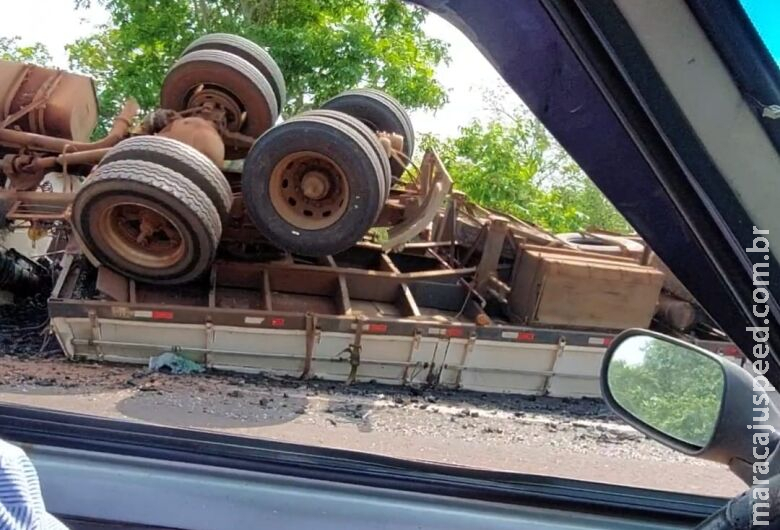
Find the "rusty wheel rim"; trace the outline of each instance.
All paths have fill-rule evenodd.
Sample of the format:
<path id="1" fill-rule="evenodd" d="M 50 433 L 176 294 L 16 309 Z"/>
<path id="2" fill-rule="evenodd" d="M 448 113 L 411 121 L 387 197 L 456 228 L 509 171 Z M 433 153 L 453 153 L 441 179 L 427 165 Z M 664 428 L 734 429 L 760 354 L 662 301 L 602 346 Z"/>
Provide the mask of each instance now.
<path id="1" fill-rule="evenodd" d="M 105 205 L 91 221 L 91 230 L 94 236 L 103 240 L 117 255 L 138 266 L 151 269 L 164 269 L 176 265 L 185 255 L 186 247 L 181 230 L 171 218 L 159 210 L 146 205 L 133 202 L 119 202 Z"/>
<path id="2" fill-rule="evenodd" d="M 187 98 L 186 108 L 190 109 L 195 108 L 211 108 L 224 114 L 224 123 L 228 130 L 233 131 L 240 131 L 246 118 L 246 114 L 240 102 L 224 89 L 218 86 L 200 85 Z"/>
<path id="3" fill-rule="evenodd" d="M 306 151 L 291 154 L 282 159 L 272 170 L 269 186 L 271 203 L 279 215 L 287 222 L 296 227 L 307 230 L 319 230 L 330 226 L 337 222 L 347 209 L 349 194 L 349 184 L 341 168 L 330 158 L 317 152 Z"/>

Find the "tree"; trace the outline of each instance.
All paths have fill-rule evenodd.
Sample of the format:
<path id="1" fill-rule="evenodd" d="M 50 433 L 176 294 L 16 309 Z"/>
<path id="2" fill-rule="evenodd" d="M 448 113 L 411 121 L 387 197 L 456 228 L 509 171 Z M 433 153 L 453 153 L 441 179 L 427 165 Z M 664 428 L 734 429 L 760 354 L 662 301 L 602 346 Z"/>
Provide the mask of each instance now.
<path id="1" fill-rule="evenodd" d="M 160 85 L 168 69 L 187 45 L 201 35 L 218 31 L 241 35 L 265 47 L 278 63 L 285 76 L 288 92 L 286 114 L 293 114 L 308 106 L 316 105 L 344 90 L 358 86 L 372 86 L 386 90 L 408 108 L 436 109 L 446 102 L 446 92 L 434 77 L 435 67 L 448 60 L 447 45 L 441 41 L 425 37 L 421 27 L 426 15 L 422 9 L 407 6 L 399 0 L 97 0 L 110 11 L 111 21 L 96 34 L 78 41 L 68 48 L 71 67 L 89 74 L 97 81 L 104 118 L 114 114 L 125 98 L 134 96 L 145 110 L 157 105 Z M 77 5 L 88 5 L 90 0 L 76 0 Z"/>
<path id="2" fill-rule="evenodd" d="M 0 37 L 0 59 L 34 64 L 40 66 L 49 66 L 52 62 L 52 58 L 46 47 L 42 43 L 38 42 L 28 46 L 20 46 L 20 37 L 15 36 L 13 37 Z"/>
<path id="3" fill-rule="evenodd" d="M 598 229 L 622 233 L 627 233 L 632 231 L 628 223 L 590 179 L 585 176 L 581 171 L 577 171 L 566 184 L 559 185 L 555 188 L 560 195 L 561 202 L 579 213 L 577 222 L 570 226 L 568 231 L 574 231 Z"/>
<path id="4" fill-rule="evenodd" d="M 521 109 L 510 113 L 494 108 L 496 115 L 485 123 L 475 121 L 460 129 L 457 137 L 446 139 L 424 136 L 421 143 L 425 147 L 435 147 L 459 189 L 479 204 L 505 212 L 534 223 L 554 232 L 566 232 L 598 228 L 618 232 L 628 232 L 631 228 L 576 164 L 546 131 L 540 122 Z"/>

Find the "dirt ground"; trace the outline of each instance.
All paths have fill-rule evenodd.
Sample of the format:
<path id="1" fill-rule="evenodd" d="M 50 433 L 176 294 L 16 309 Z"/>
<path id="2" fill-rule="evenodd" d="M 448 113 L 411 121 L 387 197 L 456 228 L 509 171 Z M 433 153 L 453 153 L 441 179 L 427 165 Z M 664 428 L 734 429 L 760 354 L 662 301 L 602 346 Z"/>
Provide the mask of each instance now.
<path id="1" fill-rule="evenodd" d="M 148 372 L 145 368 L 68 362 L 44 345 L 43 350 L 52 353 L 24 358 L 8 355 L 0 356 L 0 401 L 155 424 L 201 429 L 261 438 L 369 452 L 396 457 L 510 471 L 539 474 L 728 497 L 744 490 L 743 484 L 724 467 L 684 456 L 660 445 L 621 423 L 600 400 L 500 395 L 450 391 L 432 391 L 375 385 L 345 386 L 335 383 L 225 374 L 174 375 Z"/>

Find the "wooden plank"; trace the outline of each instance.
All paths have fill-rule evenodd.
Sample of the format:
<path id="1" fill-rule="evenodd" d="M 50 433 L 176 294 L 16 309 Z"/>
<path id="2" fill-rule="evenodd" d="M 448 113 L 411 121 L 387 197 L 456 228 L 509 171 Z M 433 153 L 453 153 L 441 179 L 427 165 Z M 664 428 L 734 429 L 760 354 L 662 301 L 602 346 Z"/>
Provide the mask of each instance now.
<path id="1" fill-rule="evenodd" d="M 137 303 L 137 285 L 135 280 L 130 278 L 129 283 L 129 299 L 130 303 Z"/>
<path id="2" fill-rule="evenodd" d="M 380 256 L 379 270 L 382 271 L 389 272 L 400 273 L 400 271 L 395 265 L 392 260 L 387 254 L 383 252 Z"/>
<path id="3" fill-rule="evenodd" d="M 262 273 L 261 296 L 262 302 L 265 310 L 272 310 L 272 295 L 270 283 L 270 276 L 267 271 L 263 271 Z"/>
<path id="4" fill-rule="evenodd" d="M 98 269 L 96 284 L 96 289 L 101 293 L 117 302 L 125 302 L 129 301 L 128 282 L 127 278 L 105 267 L 100 266 Z"/>
<path id="5" fill-rule="evenodd" d="M 419 308 L 408 284 L 402 283 L 400 289 L 400 295 L 397 304 L 402 312 L 403 316 L 417 317 L 421 316 Z"/>
<path id="6" fill-rule="evenodd" d="M 231 281 L 234 285 L 242 282 L 250 286 L 253 282 L 248 276 L 259 278 L 261 271 L 268 271 L 272 274 L 272 278 L 278 273 L 298 278 L 305 278 L 312 274 L 322 277 L 333 277 L 343 274 L 349 279 L 355 277 L 363 277 L 382 282 L 390 280 L 394 282 L 410 282 L 443 279 L 458 278 L 477 272 L 475 267 L 451 269 L 438 269 L 401 273 L 344 267 L 325 267 L 321 266 L 280 262 L 257 263 L 229 262 L 225 261 L 221 263 L 220 271 L 221 281 Z"/>
<path id="7" fill-rule="evenodd" d="M 215 263 L 211 268 L 210 272 L 209 283 L 208 308 L 215 308 L 216 306 L 217 270 L 217 266 Z"/>
<path id="8" fill-rule="evenodd" d="M 414 297 L 407 283 L 400 283 L 399 295 L 396 304 L 403 316 L 419 317 L 421 314 Z M 391 272 L 400 273 L 400 271 L 395 265 L 390 257 L 385 253 L 381 253 L 380 270 L 386 270 Z"/>
<path id="9" fill-rule="evenodd" d="M 338 280 L 337 289 L 335 293 L 336 303 L 341 314 L 346 315 L 352 314 L 352 310 L 348 286 L 344 275 L 338 274 Z M 330 267 L 337 268 L 337 264 L 332 256 L 326 256 L 325 261 Z"/>
<path id="10" fill-rule="evenodd" d="M 490 221 L 480 259 L 475 276 L 475 289 L 482 295 L 486 295 L 491 275 L 495 274 L 500 260 L 507 232 L 507 226 L 508 220 L 500 216 L 491 215 Z"/>
<path id="11" fill-rule="evenodd" d="M 316 328 L 317 322 L 317 316 L 310 313 L 307 313 L 305 317 L 306 335 L 306 349 L 304 363 L 304 367 L 302 371 L 301 377 L 305 379 L 309 378 L 311 374 L 311 367 L 315 348 L 317 341 L 317 332 Z"/>
<path id="12" fill-rule="evenodd" d="M 217 284 L 223 286 L 255 289 L 264 282 L 263 275 L 267 274 L 271 291 L 332 297 L 334 293 L 346 291 L 349 298 L 382 302 L 395 303 L 400 295 L 402 284 L 408 284 L 410 288 L 414 283 L 441 280 L 449 280 L 473 273 L 475 268 L 440 270 L 429 270 L 405 273 L 386 271 L 366 270 L 342 267 L 326 267 L 311 265 L 268 263 L 261 264 L 234 262 L 221 262 L 218 271 Z M 415 290 L 411 289 L 410 294 L 415 295 Z M 409 305 L 408 310 L 413 310 Z"/>

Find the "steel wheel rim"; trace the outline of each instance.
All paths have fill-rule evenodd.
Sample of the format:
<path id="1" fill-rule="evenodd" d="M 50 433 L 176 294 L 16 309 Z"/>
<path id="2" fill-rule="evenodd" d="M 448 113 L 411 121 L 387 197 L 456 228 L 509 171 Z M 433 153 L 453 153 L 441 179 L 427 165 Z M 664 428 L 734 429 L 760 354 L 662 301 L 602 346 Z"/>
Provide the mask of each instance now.
<path id="1" fill-rule="evenodd" d="M 323 154 L 311 151 L 305 151 L 289 154 L 274 166 L 269 183 L 269 193 L 271 202 L 275 210 L 287 223 L 304 230 L 320 230 L 335 224 L 347 210 L 349 194 L 349 183 L 341 168 L 331 159 Z"/>
<path id="2" fill-rule="evenodd" d="M 151 269 L 165 269 L 177 265 L 186 254 L 186 245 L 182 229 L 167 215 L 160 210 L 141 203 L 130 201 L 119 201 L 98 205 L 99 211 L 90 219 L 90 230 L 94 238 L 102 240 L 116 254 L 136 266 Z"/>
<path id="3" fill-rule="evenodd" d="M 224 123 L 228 130 L 233 131 L 239 131 L 243 125 L 244 120 L 246 116 L 242 102 L 238 100 L 226 89 L 217 85 L 210 84 L 208 85 L 204 84 L 193 89 L 187 97 L 185 105 L 187 109 L 200 108 L 198 107 L 210 106 L 216 110 L 224 113 Z"/>

